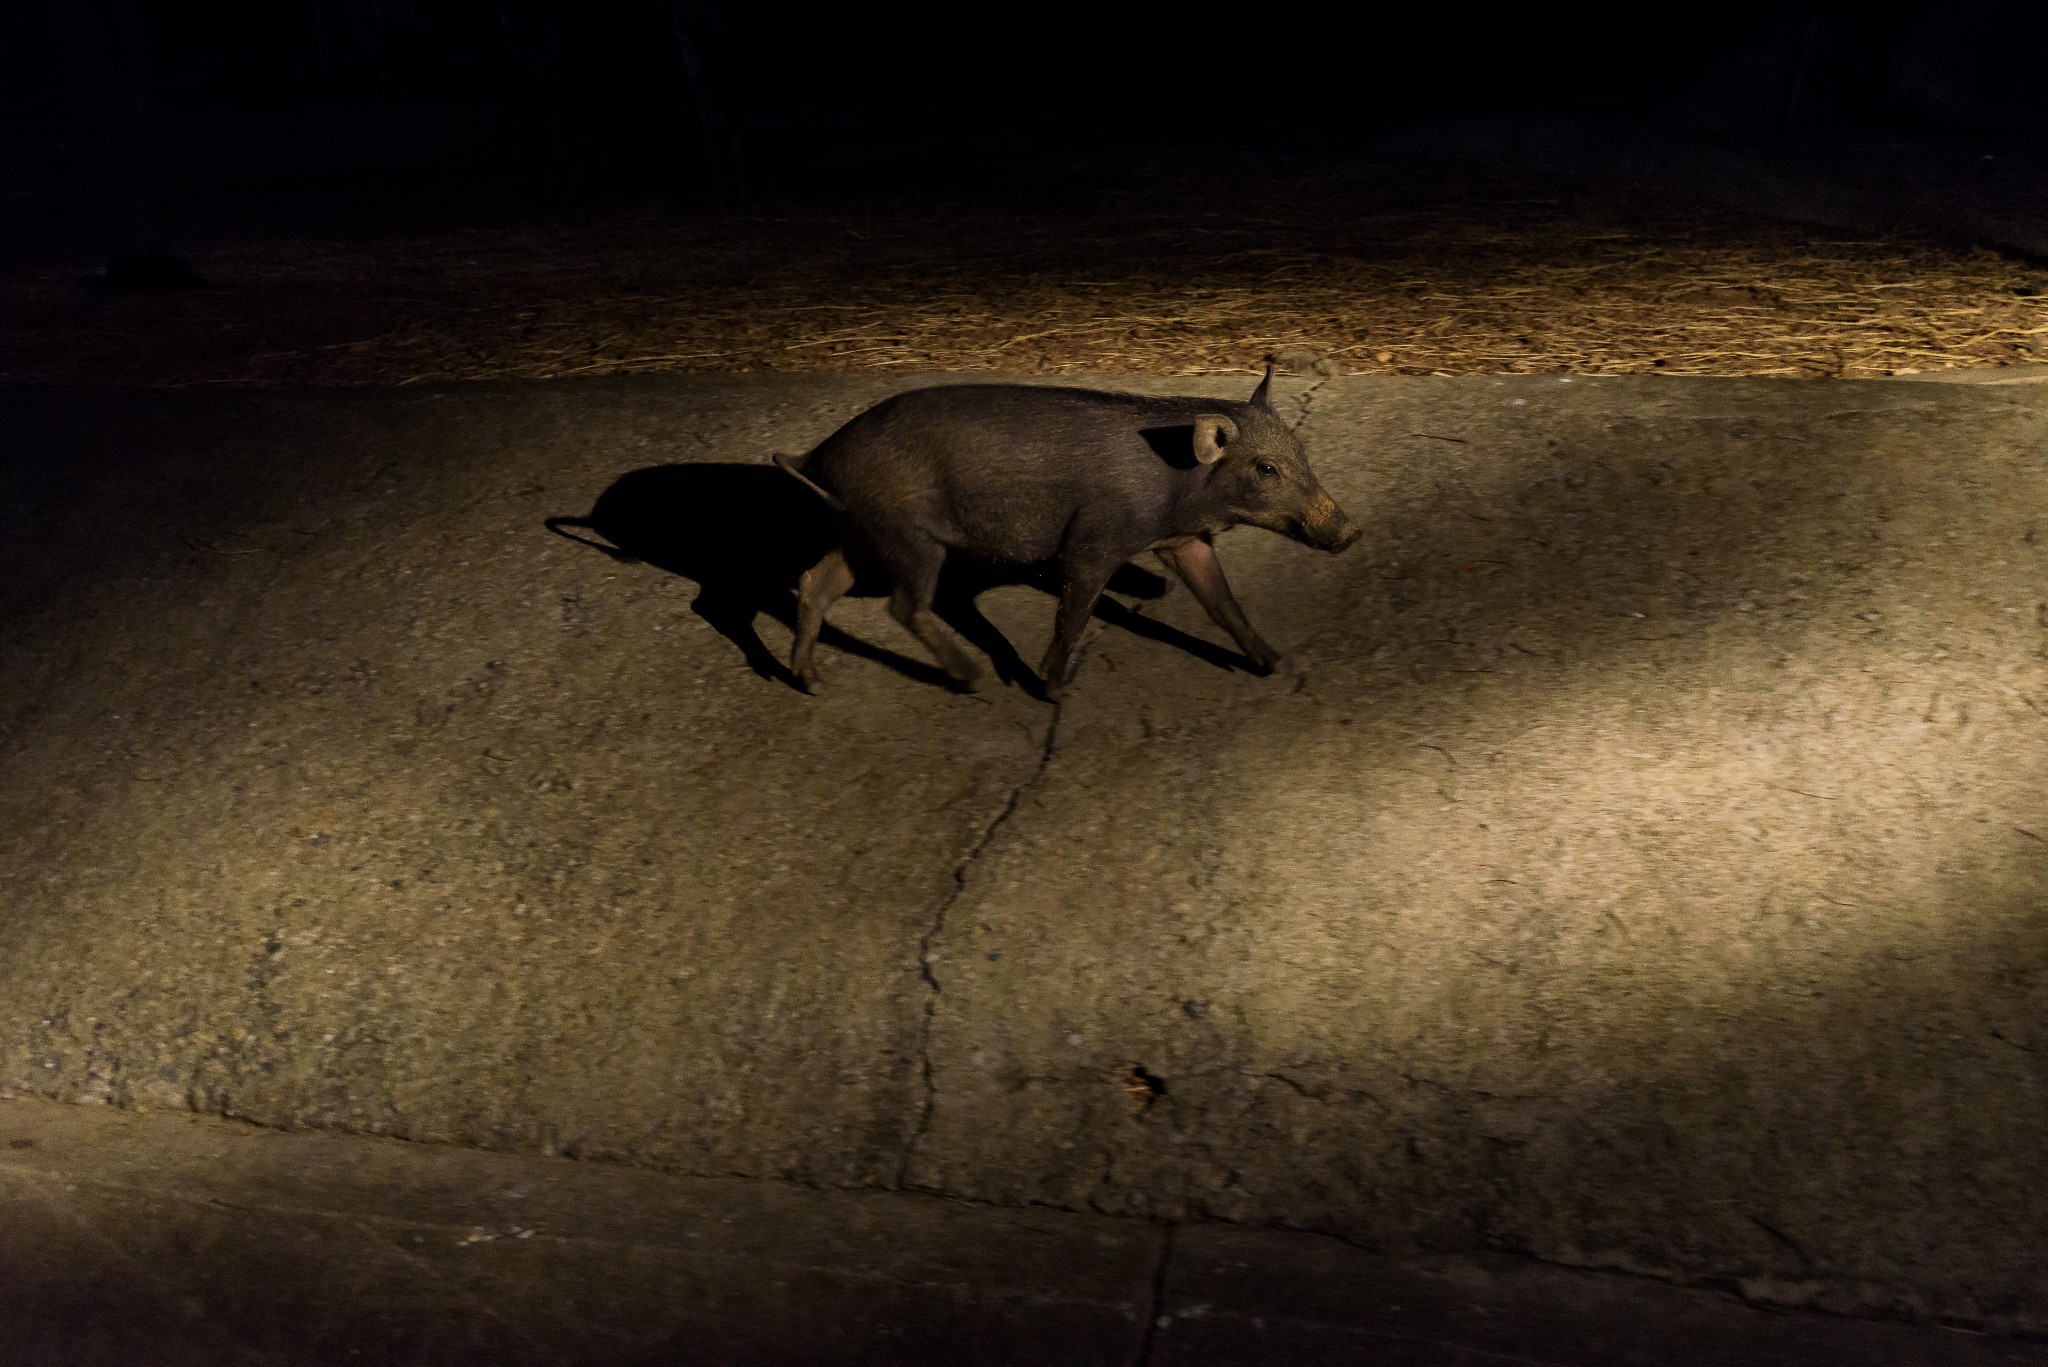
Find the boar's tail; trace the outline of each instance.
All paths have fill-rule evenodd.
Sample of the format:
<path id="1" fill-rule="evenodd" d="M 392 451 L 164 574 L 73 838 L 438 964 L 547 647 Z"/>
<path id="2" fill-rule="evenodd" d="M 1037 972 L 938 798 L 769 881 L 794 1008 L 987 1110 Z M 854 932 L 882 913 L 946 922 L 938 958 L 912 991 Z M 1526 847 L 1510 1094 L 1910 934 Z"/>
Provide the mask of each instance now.
<path id="1" fill-rule="evenodd" d="M 845 505 L 837 496 L 828 491 L 804 474 L 798 466 L 796 458 L 783 454 L 776 454 L 771 458 L 777 466 L 819 495 L 834 511 L 844 511 Z"/>

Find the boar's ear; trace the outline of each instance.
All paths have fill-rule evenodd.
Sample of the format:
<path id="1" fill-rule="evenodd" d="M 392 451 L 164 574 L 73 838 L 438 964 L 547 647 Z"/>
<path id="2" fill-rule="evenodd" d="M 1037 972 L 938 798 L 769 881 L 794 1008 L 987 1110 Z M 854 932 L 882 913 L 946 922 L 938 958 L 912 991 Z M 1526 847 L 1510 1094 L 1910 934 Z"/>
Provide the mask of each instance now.
<path id="1" fill-rule="evenodd" d="M 1238 437 L 1238 427 L 1229 417 L 1216 414 L 1202 414 L 1195 418 L 1193 447 L 1196 460 L 1203 465 L 1213 464 L 1222 457 L 1228 444 Z"/>
<path id="2" fill-rule="evenodd" d="M 1273 361 L 1268 359 L 1264 376 L 1252 395 L 1249 402 L 1270 411 L 1274 411 L 1270 398 L 1270 386 L 1274 371 Z"/>

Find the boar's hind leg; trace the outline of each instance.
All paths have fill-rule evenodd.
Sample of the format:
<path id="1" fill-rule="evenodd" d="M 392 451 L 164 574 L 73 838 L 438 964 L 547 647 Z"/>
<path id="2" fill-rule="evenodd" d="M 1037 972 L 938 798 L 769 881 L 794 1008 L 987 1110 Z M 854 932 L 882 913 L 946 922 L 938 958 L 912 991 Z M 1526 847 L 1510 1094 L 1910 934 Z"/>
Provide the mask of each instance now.
<path id="1" fill-rule="evenodd" d="M 1069 560 L 1062 563 L 1063 585 L 1054 634 L 1041 665 L 1041 672 L 1047 697 L 1057 700 L 1071 679 L 1082 632 L 1096 603 L 1114 572 L 1124 562 L 1119 556 L 1104 564 Z"/>
<path id="2" fill-rule="evenodd" d="M 819 681 L 813 658 L 814 649 L 827 609 L 852 587 L 855 578 L 842 550 L 835 548 L 801 577 L 790 666 L 800 686 L 807 692 L 817 692 Z"/>
<path id="3" fill-rule="evenodd" d="M 955 684 L 966 690 L 977 688 L 981 672 L 946 630 L 931 606 L 946 553 L 945 546 L 921 533 L 905 533 L 876 548 L 894 583 L 890 614 L 924 644 Z"/>
<path id="4" fill-rule="evenodd" d="M 1278 666 L 1281 656 L 1253 628 L 1229 586 L 1211 543 L 1206 538 L 1194 538 L 1177 545 L 1153 547 L 1155 554 L 1187 585 L 1215 623 L 1229 633 L 1243 651 L 1261 671 L 1269 673 Z"/>

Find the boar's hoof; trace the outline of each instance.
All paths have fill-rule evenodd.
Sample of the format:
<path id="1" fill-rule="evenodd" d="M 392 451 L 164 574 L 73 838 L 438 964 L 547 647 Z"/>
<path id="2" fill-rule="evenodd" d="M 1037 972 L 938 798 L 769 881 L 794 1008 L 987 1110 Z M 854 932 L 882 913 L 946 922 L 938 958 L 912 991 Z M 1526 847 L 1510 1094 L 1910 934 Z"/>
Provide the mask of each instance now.
<path id="1" fill-rule="evenodd" d="M 1285 657 L 1281 652 L 1263 641 L 1258 641 L 1249 648 L 1240 643 L 1240 650 L 1251 671 L 1262 676 L 1270 675 L 1285 667 Z"/>
<path id="2" fill-rule="evenodd" d="M 796 675 L 796 681 L 799 688 L 806 694 L 815 695 L 820 692 L 821 684 L 819 673 L 815 667 L 805 669 Z"/>

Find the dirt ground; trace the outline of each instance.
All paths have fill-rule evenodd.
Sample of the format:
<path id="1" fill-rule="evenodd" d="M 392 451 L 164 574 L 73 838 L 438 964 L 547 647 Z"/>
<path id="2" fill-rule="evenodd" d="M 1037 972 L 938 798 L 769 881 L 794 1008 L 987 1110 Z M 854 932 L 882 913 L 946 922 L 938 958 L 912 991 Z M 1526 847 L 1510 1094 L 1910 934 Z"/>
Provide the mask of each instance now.
<path id="1" fill-rule="evenodd" d="M 90 260 L 47 258 L 0 273 L 0 382 L 330 386 L 701 371 L 1000 371 L 1009 373 L 1190 374 L 1245 371 L 1271 350 L 1305 346 L 1352 372 L 1447 375 L 1521 373 L 1867 377 L 2030 362 L 2048 357 L 2048 269 L 1932 238 L 1864 236 L 1787 224 L 1663 196 L 1502 178 L 1299 167 L 1202 181 L 1154 173 L 1078 175 L 1065 192 L 961 204 L 878 205 L 857 212 L 766 208 L 725 218 L 640 212 L 486 229 L 218 240 L 191 253 L 214 289 L 184 294 L 110 296 L 80 286 Z"/>

